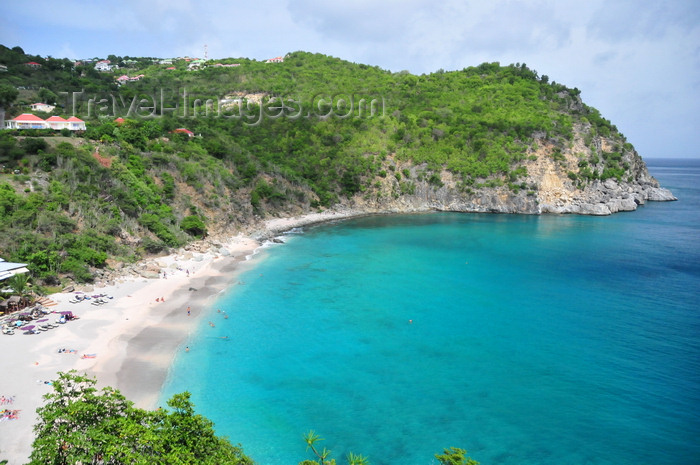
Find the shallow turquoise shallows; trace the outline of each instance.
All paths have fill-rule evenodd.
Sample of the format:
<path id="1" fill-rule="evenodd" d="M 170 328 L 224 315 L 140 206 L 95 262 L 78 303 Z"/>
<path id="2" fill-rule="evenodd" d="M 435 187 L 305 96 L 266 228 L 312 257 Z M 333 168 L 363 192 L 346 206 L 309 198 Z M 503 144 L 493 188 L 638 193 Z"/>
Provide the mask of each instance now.
<path id="1" fill-rule="evenodd" d="M 361 218 L 312 228 L 286 237 L 287 243 L 266 248 L 211 309 L 187 344 L 192 349 L 176 358 L 163 393 L 162 402 L 173 393 L 190 390 L 198 412 L 214 420 L 217 432 L 240 444 L 261 465 L 294 465 L 311 456 L 301 436 L 310 429 L 317 431 L 340 464 L 350 451 L 368 456 L 372 465 L 429 465 L 444 447 L 461 447 L 484 465 L 700 464 L 700 163 L 668 160 L 650 163 L 650 169 L 681 201 L 670 203 L 650 203 L 634 212 L 605 217 L 496 215 L 439 213 Z"/>

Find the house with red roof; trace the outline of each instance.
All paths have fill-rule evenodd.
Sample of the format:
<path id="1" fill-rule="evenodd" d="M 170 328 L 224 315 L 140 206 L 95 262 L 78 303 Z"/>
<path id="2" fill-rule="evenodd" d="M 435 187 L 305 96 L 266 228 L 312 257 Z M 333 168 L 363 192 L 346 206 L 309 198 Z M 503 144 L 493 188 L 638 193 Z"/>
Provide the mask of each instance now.
<path id="1" fill-rule="evenodd" d="M 189 138 L 194 137 L 194 133 L 191 131 L 185 128 L 179 128 L 172 131 L 173 133 L 177 133 L 186 134 Z"/>
<path id="2" fill-rule="evenodd" d="M 96 63 L 94 69 L 98 71 L 104 72 L 108 72 L 118 68 L 118 66 L 110 64 L 110 60 L 101 60 Z"/>
<path id="3" fill-rule="evenodd" d="M 84 121 L 74 116 L 72 116 L 67 119 L 68 124 L 69 122 L 70 124 L 68 128 L 68 129 L 72 131 L 86 130 L 86 125 Z"/>
<path id="4" fill-rule="evenodd" d="M 57 116 L 53 116 L 45 120 L 33 114 L 26 113 L 18 116 L 16 118 L 5 121 L 5 129 L 53 129 L 57 130 L 66 129 L 73 131 L 85 130 L 86 126 L 84 121 L 74 116 L 67 119 Z"/>
<path id="5" fill-rule="evenodd" d="M 48 128 L 46 121 L 39 117 L 32 114 L 26 113 L 20 115 L 13 119 L 5 121 L 5 125 L 6 129 L 44 129 Z"/>
<path id="6" fill-rule="evenodd" d="M 284 62 L 284 57 L 280 57 L 282 56 L 278 57 L 277 57 L 266 60 L 265 64 L 266 63 L 279 63 Z"/>
<path id="7" fill-rule="evenodd" d="M 45 121 L 51 129 L 58 130 L 65 129 L 69 129 L 69 122 L 65 119 L 59 116 L 51 116 Z"/>
<path id="8" fill-rule="evenodd" d="M 36 69 L 40 68 L 43 66 L 39 63 L 35 62 L 28 62 L 24 64 L 27 66 Z"/>

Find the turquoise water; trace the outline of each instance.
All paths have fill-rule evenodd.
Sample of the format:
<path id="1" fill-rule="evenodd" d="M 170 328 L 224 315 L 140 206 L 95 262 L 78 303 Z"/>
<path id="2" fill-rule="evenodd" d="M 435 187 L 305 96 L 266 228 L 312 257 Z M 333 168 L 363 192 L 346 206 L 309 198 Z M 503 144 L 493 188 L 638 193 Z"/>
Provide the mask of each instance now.
<path id="1" fill-rule="evenodd" d="M 312 228 L 287 236 L 287 244 L 270 247 L 254 259 L 255 266 L 238 278 L 245 284 L 233 285 L 216 303 L 189 344 L 191 351 L 176 358 L 163 396 L 189 389 L 199 412 L 214 420 L 218 434 L 226 435 L 262 465 L 292 465 L 310 457 L 301 436 L 313 428 L 341 464 L 349 451 L 369 456 L 372 465 L 415 465 L 436 463 L 432 455 L 449 446 L 462 447 L 483 464 L 698 464 L 700 453 L 700 188 L 700 163 L 659 161 L 649 169 L 682 200 L 674 203 L 651 203 L 635 212 L 606 217 L 463 214 L 428 214 L 361 218 Z"/>

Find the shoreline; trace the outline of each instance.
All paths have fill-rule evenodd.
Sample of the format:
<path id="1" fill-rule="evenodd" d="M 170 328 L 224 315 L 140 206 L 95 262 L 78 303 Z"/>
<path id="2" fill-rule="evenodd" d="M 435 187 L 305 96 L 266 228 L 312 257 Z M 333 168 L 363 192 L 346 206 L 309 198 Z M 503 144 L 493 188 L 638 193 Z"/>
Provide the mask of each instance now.
<path id="1" fill-rule="evenodd" d="M 73 370 L 96 377 L 98 389 L 108 385 L 118 390 L 138 408 L 155 409 L 170 368 L 181 345 L 196 329 L 203 315 L 215 299 L 230 286 L 233 278 L 247 269 L 246 265 L 264 243 L 292 229 L 366 215 L 359 211 L 331 211 L 288 218 L 270 219 L 247 234 L 240 233 L 224 238 L 214 237 L 208 242 L 219 245 L 202 252 L 191 252 L 192 247 L 178 250 L 164 257 L 150 258 L 138 263 L 143 267 L 151 261 L 150 276 L 123 275 L 106 285 L 98 285 L 86 295 L 107 294 L 107 303 L 97 306 L 88 301 L 68 303 L 76 294 L 72 292 L 62 292 L 48 296 L 56 305 L 47 308 L 54 312 L 71 311 L 80 318 L 36 335 L 25 335 L 18 331 L 12 336 L 0 335 L 0 349 L 6 355 L 2 363 L 4 375 L 0 384 L 0 396 L 14 397 L 12 404 L 1 405 L 0 409 L 19 410 L 19 418 L 0 422 L 0 460 L 7 460 L 9 465 L 22 465 L 28 462 L 34 437 L 33 426 L 39 421 L 35 410 L 43 405 L 43 396 L 51 391 L 51 386 L 45 383 L 55 379 L 57 373 Z M 168 276 L 153 271 L 153 261 Z M 82 359 L 80 354 L 97 354 L 95 358 Z M 45 316 L 52 322 L 58 317 L 52 313 Z M 59 349 L 75 350 L 71 353 L 60 353 Z M 187 307 L 191 307 L 191 315 L 187 314 Z"/>
<path id="2" fill-rule="evenodd" d="M 2 363 L 4 375 L 0 381 L 0 396 L 15 397 L 11 405 L 0 405 L 0 409 L 20 410 L 19 419 L 0 421 L 0 460 L 7 460 L 9 465 L 22 465 L 27 463 L 34 437 L 32 429 L 38 418 L 35 410 L 43 405 L 43 395 L 51 391 L 51 387 L 43 382 L 55 379 L 57 372 L 75 370 L 97 378 L 97 387 L 110 386 L 118 390 L 138 408 L 155 409 L 170 368 L 182 343 L 195 331 L 205 310 L 228 287 L 236 275 L 246 270 L 246 264 L 266 242 L 276 242 L 274 238 L 294 229 L 359 217 L 393 214 L 420 214 L 438 210 L 433 209 L 402 211 L 344 209 L 284 218 L 273 218 L 230 236 L 213 236 L 207 240 L 195 242 L 164 257 L 148 258 L 131 267 L 117 271 L 118 277 L 108 284 L 97 285 L 88 295 L 104 293 L 113 297 L 105 305 L 93 306 L 89 302 L 69 303 L 74 292 L 61 292 L 48 297 L 58 304 L 48 309 L 55 311 L 72 311 L 81 318 L 38 335 L 26 336 L 18 332 L 13 336 L 0 335 L 0 349 L 6 355 Z M 150 270 L 151 276 L 133 274 L 138 267 L 145 271 L 155 263 L 168 274 L 167 279 Z M 74 354 L 58 353 L 60 348 L 77 350 Z M 82 359 L 79 354 L 97 354 L 96 358 Z M 187 316 L 186 310 L 189 305 L 192 309 L 191 316 Z M 52 322 L 57 316 L 51 313 L 48 317 Z"/>

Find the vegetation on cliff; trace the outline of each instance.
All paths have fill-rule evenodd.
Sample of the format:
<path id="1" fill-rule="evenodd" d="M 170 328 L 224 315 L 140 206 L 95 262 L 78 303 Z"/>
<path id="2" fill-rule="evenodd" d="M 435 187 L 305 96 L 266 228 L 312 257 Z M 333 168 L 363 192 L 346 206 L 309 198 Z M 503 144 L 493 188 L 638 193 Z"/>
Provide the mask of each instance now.
<path id="1" fill-rule="evenodd" d="M 414 194 L 421 183 L 439 190 L 448 172 L 461 196 L 477 196 L 482 189 L 501 188 L 509 192 L 535 195 L 539 186 L 528 178 L 528 165 L 543 157 L 558 165 L 577 190 L 597 180 L 634 181 L 639 175 L 634 149 L 598 111 L 581 103 L 579 91 L 554 82 L 523 64 L 486 63 L 456 71 L 416 75 L 405 72 L 396 73 L 319 54 L 293 52 L 280 63 L 267 63 L 241 58 L 210 62 L 196 70 L 183 58 L 166 65 L 149 58 L 108 57 L 120 70 L 106 73 L 94 70 L 94 64 L 28 55 L 19 48 L 0 47 L 0 63 L 7 64 L 8 72 L 0 74 L 0 96 L 9 118 L 28 110 L 28 105 L 40 101 L 57 105 L 51 114 L 86 119 L 87 131 L 0 130 L 0 256 L 8 260 L 28 263 L 36 282 L 56 286 L 67 277 L 79 282 L 94 280 L 95 271 L 115 261 L 129 262 L 215 232 L 245 228 L 261 218 L 330 207 L 352 199 L 377 202 Z M 26 62 L 36 62 L 42 67 L 28 67 Z"/>

